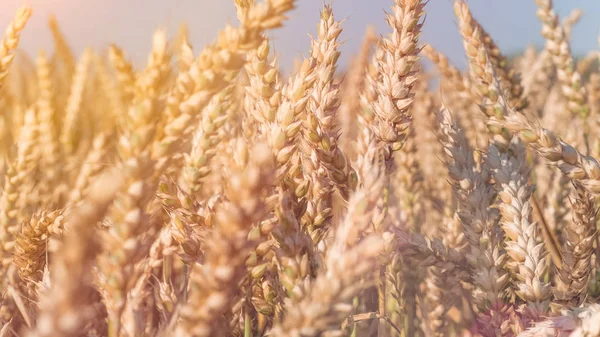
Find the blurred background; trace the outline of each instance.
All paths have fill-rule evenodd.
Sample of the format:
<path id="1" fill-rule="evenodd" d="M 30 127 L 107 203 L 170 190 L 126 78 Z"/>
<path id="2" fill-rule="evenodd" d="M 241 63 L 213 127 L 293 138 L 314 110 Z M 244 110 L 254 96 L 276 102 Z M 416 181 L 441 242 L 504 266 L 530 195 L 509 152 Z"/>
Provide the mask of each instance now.
<path id="1" fill-rule="evenodd" d="M 23 36 L 21 48 L 35 55 L 39 49 L 52 49 L 51 35 L 47 27 L 48 18 L 51 13 L 55 14 L 62 30 L 77 53 L 82 52 L 87 45 L 103 51 L 111 41 L 124 48 L 137 65 L 145 62 L 151 43 L 151 32 L 158 27 L 166 27 L 170 35 L 175 35 L 181 22 L 188 23 L 192 43 L 195 52 L 215 38 L 219 29 L 228 21 L 235 24 L 236 18 L 232 0 L 27 0 L 35 12 Z M 471 0 L 469 3 L 475 16 L 491 34 L 505 53 L 509 55 L 520 52 L 530 43 L 540 47 L 545 43 L 539 33 L 541 25 L 537 19 L 534 0 Z M 392 0 L 333 0 L 334 11 L 337 18 L 346 18 L 342 40 L 346 41 L 342 49 L 341 68 L 347 66 L 352 55 L 358 49 L 367 25 L 373 25 L 378 33 L 385 33 L 389 30 L 384 20 L 385 12 L 390 8 Z M 273 43 L 283 68 L 290 69 L 295 58 L 306 54 L 309 48 L 309 34 L 315 34 L 320 10 L 325 0 L 297 0 L 298 6 L 285 27 L 273 33 Z M 463 67 L 465 63 L 461 42 L 452 8 L 452 0 L 430 0 L 427 6 L 427 22 L 424 28 L 422 41 L 430 44 L 446 54 L 456 65 Z M 555 8 L 562 19 L 575 8 L 581 8 L 585 14 L 573 31 L 572 50 L 578 56 L 598 47 L 600 0 L 555 0 Z M 0 0 L 0 27 L 6 27 L 18 7 L 23 4 L 24 0 Z"/>

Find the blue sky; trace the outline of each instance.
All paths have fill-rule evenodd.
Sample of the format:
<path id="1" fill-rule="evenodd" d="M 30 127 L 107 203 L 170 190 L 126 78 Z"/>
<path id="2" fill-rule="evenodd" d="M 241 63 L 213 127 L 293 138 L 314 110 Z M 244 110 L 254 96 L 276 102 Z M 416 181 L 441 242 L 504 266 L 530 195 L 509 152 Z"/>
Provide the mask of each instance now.
<path id="1" fill-rule="evenodd" d="M 163 25 L 172 33 L 176 32 L 179 22 L 186 21 L 189 26 L 195 51 L 213 39 L 226 21 L 235 22 L 235 15 L 232 0 L 26 0 L 34 9 L 34 16 L 23 37 L 23 48 L 32 54 L 41 49 L 51 49 L 52 43 L 45 23 L 50 13 L 55 13 L 69 41 L 79 54 L 88 45 L 101 50 L 113 41 L 124 48 L 138 62 L 144 62 L 150 46 L 152 29 Z M 533 0 L 470 0 L 469 3 L 475 16 L 497 41 L 503 51 L 509 53 L 520 50 L 529 44 L 544 45 L 540 33 L 540 24 L 535 16 L 536 8 Z M 338 18 L 346 18 L 342 39 L 346 41 L 343 47 L 342 65 L 347 64 L 349 58 L 358 48 L 367 24 L 373 24 L 379 33 L 385 33 L 389 30 L 384 21 L 384 10 L 389 10 L 392 0 L 333 0 L 334 12 Z M 314 34 L 323 0 L 298 0 L 298 8 L 290 14 L 290 20 L 285 27 L 271 34 L 282 65 L 288 69 L 295 57 L 306 54 L 309 47 L 309 33 Z M 431 44 L 448 55 L 453 62 L 460 66 L 464 65 L 463 53 L 450 0 L 430 0 L 427 6 L 427 20 L 421 41 Z M 600 0 L 555 0 L 555 6 L 560 16 L 564 17 L 574 8 L 581 8 L 585 13 L 583 19 L 574 31 L 573 49 L 578 55 L 598 48 L 597 37 L 600 30 L 600 20 L 595 19 L 600 15 Z M 22 4 L 24 0 L 0 0 L 0 26 L 5 27 L 17 7 Z"/>

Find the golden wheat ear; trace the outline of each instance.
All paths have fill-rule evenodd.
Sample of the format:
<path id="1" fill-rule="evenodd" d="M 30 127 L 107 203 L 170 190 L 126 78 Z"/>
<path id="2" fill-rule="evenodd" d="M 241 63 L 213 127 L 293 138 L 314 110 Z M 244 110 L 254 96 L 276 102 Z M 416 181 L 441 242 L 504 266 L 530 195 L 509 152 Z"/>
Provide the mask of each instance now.
<path id="1" fill-rule="evenodd" d="M 8 74 L 8 71 L 14 59 L 14 52 L 18 45 L 20 40 L 20 36 L 32 14 L 32 10 L 28 5 L 19 9 L 16 14 L 14 19 L 8 27 L 7 27 L 5 35 L 2 41 L 2 45 L 0 49 L 0 87 L 2 87 Z"/>
<path id="2" fill-rule="evenodd" d="M 230 327 L 222 316 L 230 311 L 238 291 L 238 285 L 246 275 L 246 267 L 245 262 L 251 250 L 258 244 L 249 234 L 252 224 L 262 219 L 266 211 L 263 194 L 273 186 L 275 165 L 274 159 L 268 146 L 262 142 L 251 149 L 252 157 L 244 156 L 240 157 L 240 166 L 234 168 L 234 172 L 230 179 L 231 185 L 227 195 L 229 200 L 216 214 L 215 227 L 205 243 L 204 264 L 194 264 L 191 276 L 190 299 L 181 312 L 182 319 L 177 328 L 180 333 L 196 336 L 212 336 L 216 333 L 221 333 Z"/>
<path id="3" fill-rule="evenodd" d="M 36 326 L 25 335 L 33 337 L 77 336 L 89 329 L 93 329 L 95 321 L 105 315 L 104 305 L 98 302 L 100 297 L 96 289 L 94 271 L 96 263 L 96 257 L 101 251 L 100 243 L 98 239 L 98 228 L 96 224 L 104 218 L 114 198 L 121 181 L 121 176 L 113 171 L 94 181 L 88 194 L 78 207 L 67 212 L 64 221 L 65 231 L 62 236 L 59 247 L 53 255 L 50 265 L 50 288 L 40 292 L 39 312 Z"/>

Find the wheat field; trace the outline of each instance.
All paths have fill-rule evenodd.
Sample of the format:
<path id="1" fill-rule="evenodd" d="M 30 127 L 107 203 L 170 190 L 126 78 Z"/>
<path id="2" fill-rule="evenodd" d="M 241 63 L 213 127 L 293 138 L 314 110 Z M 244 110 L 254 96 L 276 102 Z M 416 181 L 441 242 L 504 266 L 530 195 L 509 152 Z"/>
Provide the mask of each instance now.
<path id="1" fill-rule="evenodd" d="M 462 0 L 453 0 L 468 67 L 464 71 L 452 65 L 444 54 L 419 40 L 427 11 L 427 0 L 389 0 L 388 33 L 379 37 L 369 28 L 346 73 L 338 70 L 341 29 L 352 21 L 337 17 L 329 4 L 313 16 L 318 28 L 305 57 L 285 76 L 270 45 L 269 32 L 285 25 L 296 0 L 235 0 L 237 22 L 225 25 L 211 45 L 192 46 L 185 24 L 172 39 L 162 28 L 148 34 L 153 44 L 145 67 L 135 67 L 121 46 L 110 45 L 106 52 L 89 49 L 76 56 L 54 16 L 48 21 L 55 48 L 30 56 L 17 47 L 34 9 L 22 6 L 5 32 L 0 49 L 0 303 L 0 336 L 55 337 L 246 337 L 579 336 L 600 336 L 600 242 L 597 235 L 600 186 L 600 74 L 597 50 L 576 59 L 570 49 L 571 32 L 582 12 L 559 19 L 550 0 L 535 0 L 546 44 L 540 51 L 532 47 L 509 60 Z"/>

